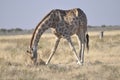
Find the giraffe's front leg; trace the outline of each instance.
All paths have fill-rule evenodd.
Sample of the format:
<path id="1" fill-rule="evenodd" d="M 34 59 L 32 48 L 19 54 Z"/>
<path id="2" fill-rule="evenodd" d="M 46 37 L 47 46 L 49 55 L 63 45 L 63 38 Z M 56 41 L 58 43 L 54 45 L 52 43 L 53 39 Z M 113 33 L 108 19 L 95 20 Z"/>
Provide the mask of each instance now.
<path id="1" fill-rule="evenodd" d="M 52 58 L 57 48 L 60 41 L 60 38 L 57 38 L 55 44 L 55 45 L 46 63 L 47 64 L 48 64 Z"/>

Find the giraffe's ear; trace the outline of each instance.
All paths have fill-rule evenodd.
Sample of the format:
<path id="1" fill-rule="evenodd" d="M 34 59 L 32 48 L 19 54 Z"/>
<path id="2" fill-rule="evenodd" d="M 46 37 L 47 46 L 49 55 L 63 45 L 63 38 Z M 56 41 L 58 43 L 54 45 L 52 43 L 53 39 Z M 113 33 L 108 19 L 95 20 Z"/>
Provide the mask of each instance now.
<path id="1" fill-rule="evenodd" d="M 25 52 L 30 53 L 32 53 L 28 50 Z"/>
<path id="2" fill-rule="evenodd" d="M 28 48 L 26 52 L 30 54 L 31 54 L 31 48 Z"/>
<path id="3" fill-rule="evenodd" d="M 28 49 L 26 52 L 26 56 L 27 55 L 31 57 L 31 53 Z"/>

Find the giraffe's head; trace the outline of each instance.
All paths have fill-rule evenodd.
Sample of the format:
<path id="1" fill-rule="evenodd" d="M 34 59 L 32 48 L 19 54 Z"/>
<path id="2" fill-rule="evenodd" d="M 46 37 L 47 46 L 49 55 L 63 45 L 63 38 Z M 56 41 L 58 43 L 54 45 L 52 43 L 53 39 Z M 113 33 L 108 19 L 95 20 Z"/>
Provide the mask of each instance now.
<path id="1" fill-rule="evenodd" d="M 33 47 L 31 50 L 31 47 L 28 51 L 27 49 L 27 54 L 30 58 L 33 63 L 35 64 L 37 60 L 37 53 L 34 49 L 33 51 Z"/>

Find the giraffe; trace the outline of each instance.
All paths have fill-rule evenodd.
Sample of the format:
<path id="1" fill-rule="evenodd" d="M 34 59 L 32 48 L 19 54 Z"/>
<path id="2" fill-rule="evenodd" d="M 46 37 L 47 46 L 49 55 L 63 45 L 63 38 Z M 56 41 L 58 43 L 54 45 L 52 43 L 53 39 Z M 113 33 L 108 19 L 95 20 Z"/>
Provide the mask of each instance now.
<path id="1" fill-rule="evenodd" d="M 65 38 L 68 42 L 74 54 L 74 55 L 78 62 L 76 63 L 81 64 L 85 63 L 84 62 L 84 57 L 85 43 L 88 51 L 89 47 L 89 36 L 87 32 L 87 19 L 86 15 L 82 10 L 78 8 L 74 8 L 74 9 L 67 10 L 55 9 L 51 10 L 38 24 L 35 29 L 32 36 L 30 44 L 30 50 L 27 50 L 27 51 L 30 55 L 31 60 L 36 64 L 37 62 L 37 51 L 38 43 L 41 37 L 41 36 L 45 31 L 46 30 L 50 28 L 54 34 L 55 34 L 56 38 L 55 46 L 54 46 L 48 59 L 46 62 L 46 64 L 48 64 L 52 58 L 55 53 L 58 46 L 61 38 Z M 75 48 L 71 39 L 71 36 L 74 34 L 76 34 L 78 38 L 79 46 L 79 56 L 78 56 Z"/>

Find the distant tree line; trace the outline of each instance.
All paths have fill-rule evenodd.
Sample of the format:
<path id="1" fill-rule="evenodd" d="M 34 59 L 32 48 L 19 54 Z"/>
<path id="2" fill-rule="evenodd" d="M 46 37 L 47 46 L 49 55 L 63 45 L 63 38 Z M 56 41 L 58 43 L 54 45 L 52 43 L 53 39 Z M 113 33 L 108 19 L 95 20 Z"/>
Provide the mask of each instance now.
<path id="1" fill-rule="evenodd" d="M 0 28 L 0 36 L 3 35 L 20 35 L 24 34 L 22 35 L 27 34 L 32 34 L 34 30 L 32 29 L 30 29 L 26 30 L 28 29 L 15 28 L 10 29 Z"/>
<path id="2" fill-rule="evenodd" d="M 10 33 L 8 34 L 13 33 L 31 33 L 35 30 L 33 29 L 27 29 L 27 30 L 19 28 L 14 28 L 10 29 L 0 28 L 0 34 L 1 34 L 7 33 L 6 34 Z M 120 30 L 120 25 L 108 25 L 94 26 L 88 25 L 89 30 L 103 30 L 104 27 L 104 30 L 110 30 L 108 29 L 114 30 L 112 29 L 119 30 Z M 49 32 L 49 31 L 48 30 L 48 32 Z"/>
<path id="3" fill-rule="evenodd" d="M 95 26 L 88 25 L 88 28 L 100 27 L 104 28 L 106 27 L 110 28 L 108 27 L 120 27 L 120 25 L 107 25 Z"/>
<path id="4" fill-rule="evenodd" d="M 23 29 L 19 28 L 7 29 L 2 28 L 1 27 L 0 32 L 16 32 L 23 31 Z"/>

